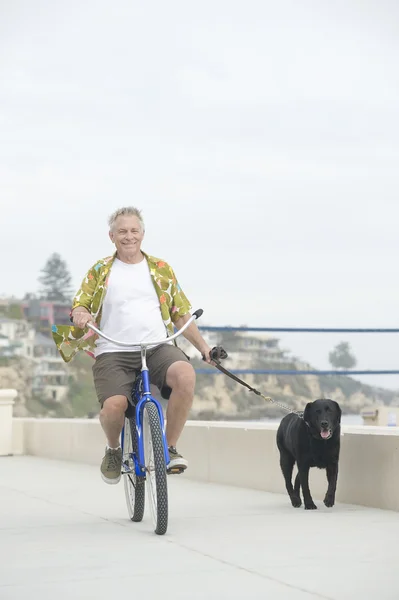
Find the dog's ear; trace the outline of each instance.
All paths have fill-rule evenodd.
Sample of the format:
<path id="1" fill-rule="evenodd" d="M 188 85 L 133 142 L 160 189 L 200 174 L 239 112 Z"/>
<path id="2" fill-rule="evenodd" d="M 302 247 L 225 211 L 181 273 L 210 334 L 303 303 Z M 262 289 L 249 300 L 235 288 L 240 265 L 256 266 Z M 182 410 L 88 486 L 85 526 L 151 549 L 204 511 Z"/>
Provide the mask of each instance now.
<path id="1" fill-rule="evenodd" d="M 310 402 L 306 404 L 303 415 L 303 418 L 306 423 L 309 423 L 311 406 L 314 403 Z"/>
<path id="2" fill-rule="evenodd" d="M 338 420 L 339 424 L 341 422 L 341 418 L 342 412 L 340 405 L 336 401 L 332 401 L 334 405 L 335 405 L 337 410 Z"/>

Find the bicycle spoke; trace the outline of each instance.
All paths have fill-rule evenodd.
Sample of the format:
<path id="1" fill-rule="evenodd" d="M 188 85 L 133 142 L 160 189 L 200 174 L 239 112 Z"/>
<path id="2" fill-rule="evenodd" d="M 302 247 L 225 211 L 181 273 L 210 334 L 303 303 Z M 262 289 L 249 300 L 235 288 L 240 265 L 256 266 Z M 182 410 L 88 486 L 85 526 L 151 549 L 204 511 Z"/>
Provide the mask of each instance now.
<path id="1" fill-rule="evenodd" d="M 126 418 L 125 420 L 123 450 L 123 466 L 126 470 L 121 469 L 124 475 L 124 480 L 125 496 L 129 515 L 132 520 L 137 522 L 142 520 L 144 512 L 145 500 L 144 480 L 136 476 L 135 464 L 132 452 L 137 451 L 134 447 L 133 439 L 135 431 L 135 427 L 134 422 Z"/>

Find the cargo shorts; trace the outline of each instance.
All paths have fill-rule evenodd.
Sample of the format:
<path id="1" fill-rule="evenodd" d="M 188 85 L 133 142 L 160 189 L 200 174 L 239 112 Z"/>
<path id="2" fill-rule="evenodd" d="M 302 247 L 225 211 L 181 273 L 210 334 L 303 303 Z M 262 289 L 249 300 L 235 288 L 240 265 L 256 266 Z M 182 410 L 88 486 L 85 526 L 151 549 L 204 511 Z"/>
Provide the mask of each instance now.
<path id="1" fill-rule="evenodd" d="M 92 368 L 94 384 L 99 402 L 101 406 L 107 398 L 117 395 L 125 396 L 131 403 L 133 386 L 137 375 L 141 370 L 141 352 L 121 352 L 104 352 L 97 357 Z M 166 383 L 166 374 L 169 367 L 177 361 L 189 362 L 189 357 L 177 346 L 170 344 L 163 344 L 147 351 L 147 365 L 149 370 L 150 380 L 160 391 L 163 399 L 169 399 L 172 390 Z"/>

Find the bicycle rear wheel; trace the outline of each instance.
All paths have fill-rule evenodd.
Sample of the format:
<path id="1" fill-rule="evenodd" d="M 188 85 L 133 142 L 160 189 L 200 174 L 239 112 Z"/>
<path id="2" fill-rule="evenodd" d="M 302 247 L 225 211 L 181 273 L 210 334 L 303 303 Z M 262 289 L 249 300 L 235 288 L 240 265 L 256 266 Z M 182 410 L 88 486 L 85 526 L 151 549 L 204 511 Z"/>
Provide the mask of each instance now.
<path id="1" fill-rule="evenodd" d="M 148 496 L 154 527 L 155 533 L 159 535 L 165 534 L 168 526 L 168 497 L 166 465 L 163 442 L 163 434 L 157 406 L 151 400 L 144 404 L 143 418 L 144 428 L 144 446 L 147 489 Z"/>
<path id="2" fill-rule="evenodd" d="M 139 522 L 143 519 L 145 504 L 145 477 L 137 477 L 135 470 L 135 464 L 133 458 L 133 452 L 137 457 L 137 439 L 134 419 L 125 418 L 123 449 L 122 470 L 123 476 L 126 502 L 130 519 L 135 522 Z"/>

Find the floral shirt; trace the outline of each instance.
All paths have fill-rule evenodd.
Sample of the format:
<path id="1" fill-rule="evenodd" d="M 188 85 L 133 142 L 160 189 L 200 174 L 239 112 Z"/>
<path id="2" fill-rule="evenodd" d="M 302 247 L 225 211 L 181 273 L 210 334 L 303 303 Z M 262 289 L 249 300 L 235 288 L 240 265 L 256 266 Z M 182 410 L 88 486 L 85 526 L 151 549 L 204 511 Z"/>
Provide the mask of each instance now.
<path id="1" fill-rule="evenodd" d="M 161 260 L 143 253 L 148 263 L 155 290 L 159 299 L 162 318 L 169 335 L 174 333 L 173 323 L 190 312 L 191 305 L 177 282 L 173 269 L 165 262 Z M 78 306 L 86 307 L 99 327 L 101 326 L 101 318 L 102 308 L 108 284 L 110 271 L 117 253 L 100 260 L 88 271 L 82 282 L 81 287 L 73 299 L 72 310 Z M 61 355 L 65 362 L 71 361 L 78 351 L 82 350 L 94 357 L 95 340 L 99 337 L 90 329 L 86 331 L 73 326 L 61 325 L 53 325 L 51 333 Z"/>

